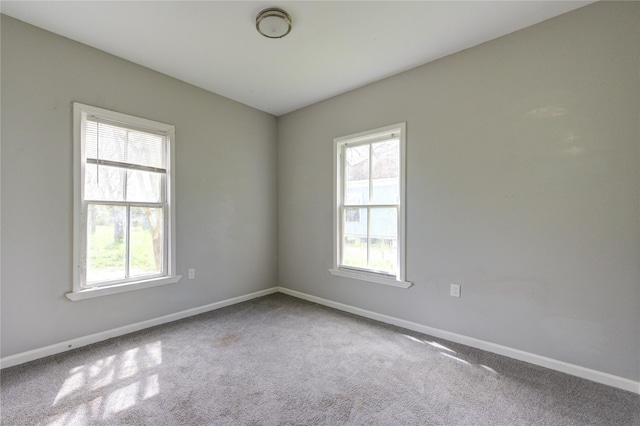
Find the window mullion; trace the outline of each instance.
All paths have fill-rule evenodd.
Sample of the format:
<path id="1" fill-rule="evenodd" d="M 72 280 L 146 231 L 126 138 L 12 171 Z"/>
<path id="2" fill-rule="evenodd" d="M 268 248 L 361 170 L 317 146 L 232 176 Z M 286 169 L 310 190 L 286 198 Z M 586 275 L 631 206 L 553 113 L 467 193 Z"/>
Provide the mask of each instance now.
<path id="1" fill-rule="evenodd" d="M 86 286 L 86 280 L 88 265 L 87 267 L 89 255 L 88 250 L 88 227 L 89 223 L 88 212 L 88 207 L 90 203 L 83 199 L 81 202 L 81 220 L 80 227 L 82 231 L 80 236 L 81 240 L 80 258 L 80 262 L 79 264 L 80 270 L 79 274 L 81 282 Z M 84 193 L 81 197 L 84 198 Z"/>
<path id="2" fill-rule="evenodd" d="M 131 216 L 131 207 L 129 203 L 126 203 L 126 225 L 125 248 L 125 279 L 130 279 L 130 256 Z M 122 171 L 123 175 L 123 201 L 128 202 L 127 188 L 128 190 L 128 170 L 124 169 Z M 124 161 L 128 163 L 128 156 L 130 131 L 126 130 L 126 138 L 124 142 Z"/>
<path id="3" fill-rule="evenodd" d="M 340 265 L 344 263 L 344 241 L 345 237 L 344 233 L 345 227 L 345 209 L 343 205 L 340 205 L 338 209 L 338 214 L 340 218 L 339 241 L 339 255 L 338 264 Z"/>
<path id="4" fill-rule="evenodd" d="M 166 172 L 161 175 L 160 182 L 160 199 L 161 203 L 166 204 L 168 199 L 168 189 L 167 180 L 168 176 Z"/>
<path id="5" fill-rule="evenodd" d="M 369 192 L 367 204 L 371 204 L 373 197 L 373 190 L 372 163 L 373 165 L 372 156 L 372 144 L 369 144 L 369 149 L 368 168 L 369 174 L 368 172 L 369 188 Z"/>
<path id="6" fill-rule="evenodd" d="M 369 144 L 368 169 L 369 191 L 367 204 L 369 205 L 372 203 L 373 197 L 373 156 L 372 143 Z M 367 267 L 371 269 L 371 231 L 370 233 L 371 225 L 371 207 L 367 207 Z"/>
<path id="7" fill-rule="evenodd" d="M 346 145 L 342 145 L 339 154 L 340 155 L 339 162 L 340 169 L 339 172 L 340 185 L 339 212 L 338 211 L 339 217 L 338 224 L 339 228 L 338 233 L 340 241 L 339 242 L 339 265 L 344 264 L 344 256 L 345 224 L 345 211 L 344 206 L 345 202 L 346 184 L 345 172 L 346 166 Z"/>
<path id="8" fill-rule="evenodd" d="M 400 205 L 396 205 L 396 226 L 396 261 L 398 266 L 397 273 L 399 276 L 402 257 L 401 247 L 404 245 L 404 234 L 401 230 L 401 209 Z"/>
<path id="9" fill-rule="evenodd" d="M 162 238 L 163 242 L 162 263 L 162 274 L 169 274 L 168 253 L 170 241 L 170 236 L 168 232 L 169 227 L 168 222 L 170 219 L 168 206 L 165 201 L 162 207 L 163 215 L 163 233 Z"/>
<path id="10" fill-rule="evenodd" d="M 126 218 L 127 222 L 126 227 L 127 230 L 125 240 L 125 275 L 126 279 L 130 278 L 130 250 L 131 220 L 131 216 L 130 218 L 131 212 L 130 206 L 128 203 L 126 206 Z"/>
<path id="11" fill-rule="evenodd" d="M 126 136 L 124 150 L 124 159 L 127 164 L 129 161 L 129 144 L 130 132 L 128 129 L 126 132 Z M 128 170 L 124 169 L 124 186 L 123 191 L 124 197 L 124 201 L 128 200 L 127 192 L 128 182 Z"/>
<path id="12" fill-rule="evenodd" d="M 371 218 L 371 208 L 367 206 L 367 267 L 370 268 L 371 266 L 370 261 L 371 241 L 370 231 L 371 225 L 370 216 Z"/>

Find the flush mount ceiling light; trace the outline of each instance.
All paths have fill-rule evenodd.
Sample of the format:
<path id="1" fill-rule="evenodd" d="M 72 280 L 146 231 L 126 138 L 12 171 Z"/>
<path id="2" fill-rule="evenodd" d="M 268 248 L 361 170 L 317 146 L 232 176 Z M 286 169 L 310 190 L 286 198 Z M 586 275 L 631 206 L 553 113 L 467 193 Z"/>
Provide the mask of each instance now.
<path id="1" fill-rule="evenodd" d="M 256 18 L 256 30 L 262 35 L 268 38 L 281 38 L 287 35 L 291 31 L 292 25 L 292 21 L 290 15 L 282 9 L 276 8 L 268 8 L 261 11 Z"/>

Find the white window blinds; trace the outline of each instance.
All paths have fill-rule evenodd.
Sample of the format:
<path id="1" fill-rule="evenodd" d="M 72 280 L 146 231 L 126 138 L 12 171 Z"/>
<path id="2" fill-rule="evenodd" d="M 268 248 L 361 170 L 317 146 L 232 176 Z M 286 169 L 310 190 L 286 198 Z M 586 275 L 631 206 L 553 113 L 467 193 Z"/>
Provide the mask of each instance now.
<path id="1" fill-rule="evenodd" d="M 111 123 L 91 117 L 87 117 L 85 131 L 86 143 L 85 147 L 87 163 L 99 164 L 159 172 L 166 172 L 166 135 L 148 132 L 119 124 Z"/>

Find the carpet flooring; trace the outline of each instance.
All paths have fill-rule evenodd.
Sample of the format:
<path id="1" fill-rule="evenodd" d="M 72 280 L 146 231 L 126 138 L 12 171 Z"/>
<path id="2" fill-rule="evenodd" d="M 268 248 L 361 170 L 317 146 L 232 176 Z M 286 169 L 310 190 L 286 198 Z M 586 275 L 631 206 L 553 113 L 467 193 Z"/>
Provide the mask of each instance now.
<path id="1" fill-rule="evenodd" d="M 275 294 L 113 339 L 3 370 L 0 376 L 0 414 L 3 425 L 453 425 L 640 425 L 640 396 L 558 372 L 359 317 L 281 294 Z"/>

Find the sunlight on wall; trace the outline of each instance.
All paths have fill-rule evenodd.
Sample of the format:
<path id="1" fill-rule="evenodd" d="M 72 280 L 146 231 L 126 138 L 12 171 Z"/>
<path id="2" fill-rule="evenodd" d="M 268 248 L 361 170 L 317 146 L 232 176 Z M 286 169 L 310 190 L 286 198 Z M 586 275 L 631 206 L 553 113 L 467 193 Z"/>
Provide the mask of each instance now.
<path id="1" fill-rule="evenodd" d="M 131 348 L 120 354 L 112 355 L 95 361 L 91 363 L 72 368 L 53 402 L 52 406 L 66 406 L 70 407 L 63 414 L 55 418 L 49 425 L 61 425 L 81 424 L 95 420 L 107 420 L 117 414 L 136 405 L 141 401 L 154 397 L 160 393 L 160 378 L 154 369 L 162 363 L 162 345 L 160 340 L 140 347 Z M 88 403 L 79 403 L 75 401 L 89 399 Z"/>

